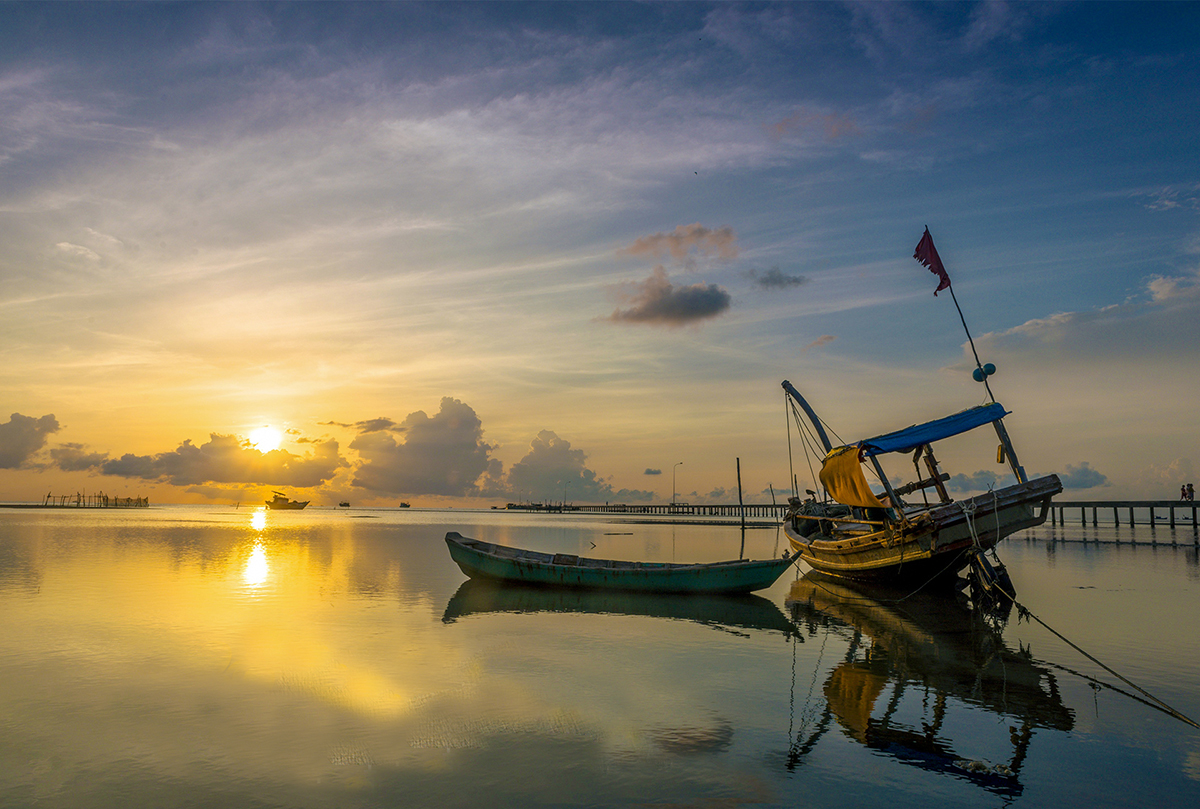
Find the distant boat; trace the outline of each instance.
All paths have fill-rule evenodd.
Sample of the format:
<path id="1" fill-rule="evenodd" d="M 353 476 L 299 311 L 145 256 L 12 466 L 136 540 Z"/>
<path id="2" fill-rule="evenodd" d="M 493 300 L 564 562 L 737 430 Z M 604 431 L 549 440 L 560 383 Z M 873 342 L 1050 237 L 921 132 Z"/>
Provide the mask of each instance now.
<path id="1" fill-rule="evenodd" d="M 312 501 L 298 501 L 290 500 L 280 492 L 273 492 L 274 496 L 272 500 L 265 501 L 267 507 L 272 509 L 281 510 L 296 510 L 303 509 Z"/>
<path id="2" fill-rule="evenodd" d="M 806 412 L 826 452 L 819 477 L 829 497 L 818 501 L 811 490 L 807 500 L 792 497 L 783 527 L 791 545 L 813 569 L 834 577 L 883 583 L 953 581 L 959 571 L 1006 536 L 1044 523 L 1053 497 L 1063 489 L 1056 474 L 1029 480 L 1019 462 L 1001 418 L 1008 414 L 998 402 L 977 406 L 940 419 L 839 447 L 832 447 L 820 420 L 795 388 L 785 380 L 782 384 L 788 396 Z M 940 472 L 931 444 L 985 425 L 993 426 L 1000 441 L 999 460 L 1007 460 L 1018 483 L 961 501 L 952 500 L 944 484 L 950 475 Z M 923 463 L 929 477 L 893 487 L 875 456 L 887 453 L 911 453 L 914 468 Z M 872 462 L 885 491 L 873 493 L 863 473 L 863 462 Z M 922 491 L 922 503 L 909 503 L 901 497 Z M 935 489 L 932 499 L 923 493 Z"/>
<path id="3" fill-rule="evenodd" d="M 343 501 L 339 503 L 339 507 L 345 508 L 349 508 L 351 504 L 347 501 Z"/>
<path id="4" fill-rule="evenodd" d="M 784 554 L 780 559 L 756 560 L 736 560 L 712 563 L 683 564 L 592 559 L 570 554 L 550 554 L 498 545 L 464 537 L 456 532 L 449 532 L 445 537 L 451 557 L 465 574 L 474 579 L 488 579 L 551 586 L 664 593 L 745 593 L 770 587 L 792 564 L 797 555 Z"/>
<path id="5" fill-rule="evenodd" d="M 410 503 L 406 502 L 400 502 L 398 506 L 400 508 L 408 508 L 410 507 Z"/>

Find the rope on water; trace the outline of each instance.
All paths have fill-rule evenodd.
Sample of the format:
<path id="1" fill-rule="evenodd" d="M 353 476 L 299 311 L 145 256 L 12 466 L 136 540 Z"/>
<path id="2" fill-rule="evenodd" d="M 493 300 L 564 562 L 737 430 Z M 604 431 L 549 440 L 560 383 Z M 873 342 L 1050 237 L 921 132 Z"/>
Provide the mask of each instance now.
<path id="1" fill-rule="evenodd" d="M 1120 674 L 1072 642 L 1047 624 L 1012 597 L 1013 604 L 1017 607 L 1019 617 L 1031 619 L 1035 621 L 1068 645 L 1118 679 L 1144 696 L 1162 710 L 1177 719 L 1193 727 L 1200 729 L 1200 724 L 1188 717 Z"/>

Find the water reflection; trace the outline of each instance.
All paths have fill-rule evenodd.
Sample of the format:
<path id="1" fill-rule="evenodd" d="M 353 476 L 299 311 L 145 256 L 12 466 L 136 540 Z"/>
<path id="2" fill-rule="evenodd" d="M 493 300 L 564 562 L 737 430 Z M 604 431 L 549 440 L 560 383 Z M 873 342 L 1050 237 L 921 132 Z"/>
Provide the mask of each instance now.
<path id="1" fill-rule="evenodd" d="M 266 526 L 266 509 L 264 505 L 255 509 L 251 517 L 251 527 L 256 531 L 262 532 Z"/>
<path id="2" fill-rule="evenodd" d="M 256 540 L 250 555 L 247 559 L 243 572 L 243 579 L 249 587 L 256 588 L 262 585 L 268 578 L 270 571 L 265 549 L 261 541 Z"/>
<path id="3" fill-rule="evenodd" d="M 471 615 L 493 613 L 530 613 L 543 612 L 633 615 L 691 621 L 718 629 L 749 629 L 775 631 L 804 640 L 796 632 L 796 628 L 772 601 L 755 595 L 735 596 L 701 595 L 682 596 L 525 586 L 467 579 L 448 602 L 442 620 L 447 624 Z"/>
<path id="4" fill-rule="evenodd" d="M 945 595 L 909 594 L 847 585 L 811 573 L 794 583 L 785 604 L 791 615 L 810 637 L 839 638 L 847 642 L 841 658 L 824 681 L 825 706 L 812 709 L 810 693 L 788 753 L 788 769 L 799 767 L 824 734 L 836 724 L 846 737 L 904 764 L 965 780 L 993 793 L 1015 798 L 1024 790 L 1019 777 L 1037 728 L 1067 731 L 1074 727 L 1074 715 L 1063 703 L 1053 671 L 1036 663 L 1026 651 L 1007 648 L 1000 633 L 979 616 Z M 993 731 L 978 728 L 978 710 L 994 715 Z M 955 730 L 965 731 L 961 750 L 950 737 Z M 994 751 L 991 758 L 981 754 L 982 749 Z"/>

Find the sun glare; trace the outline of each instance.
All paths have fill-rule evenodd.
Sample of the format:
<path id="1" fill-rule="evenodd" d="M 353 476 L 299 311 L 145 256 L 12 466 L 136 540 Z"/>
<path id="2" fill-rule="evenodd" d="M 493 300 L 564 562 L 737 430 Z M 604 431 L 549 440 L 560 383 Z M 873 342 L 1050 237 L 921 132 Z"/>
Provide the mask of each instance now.
<path id="1" fill-rule="evenodd" d="M 263 426 L 250 432 L 249 436 L 249 440 L 253 447 L 261 452 L 268 452 L 276 449 L 280 446 L 283 436 L 279 430 L 269 426 Z"/>

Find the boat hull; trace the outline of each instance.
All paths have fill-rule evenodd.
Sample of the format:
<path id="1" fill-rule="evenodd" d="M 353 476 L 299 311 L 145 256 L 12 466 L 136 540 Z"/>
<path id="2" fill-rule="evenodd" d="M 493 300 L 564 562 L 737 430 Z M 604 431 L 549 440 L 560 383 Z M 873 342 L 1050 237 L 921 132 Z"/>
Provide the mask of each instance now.
<path id="1" fill-rule="evenodd" d="M 467 576 L 473 579 L 505 581 L 533 585 L 603 590 L 664 593 L 746 593 L 772 586 L 795 561 L 795 555 L 769 560 L 746 560 L 701 564 L 675 564 L 591 559 L 567 554 L 548 554 L 497 545 L 467 538 L 455 532 L 448 532 L 446 539 L 451 558 Z"/>
<path id="2" fill-rule="evenodd" d="M 791 513 L 785 523 L 785 532 L 792 547 L 810 567 L 827 575 L 852 580 L 880 583 L 924 582 L 934 580 L 952 581 L 967 563 L 973 550 L 987 550 L 1012 533 L 1042 524 L 1047 516 L 1052 497 L 1062 489 L 1058 476 L 1050 475 L 973 498 L 937 506 L 910 518 L 908 524 L 856 535 L 836 536 L 821 534 L 806 536 L 801 532 L 802 520 Z"/>

